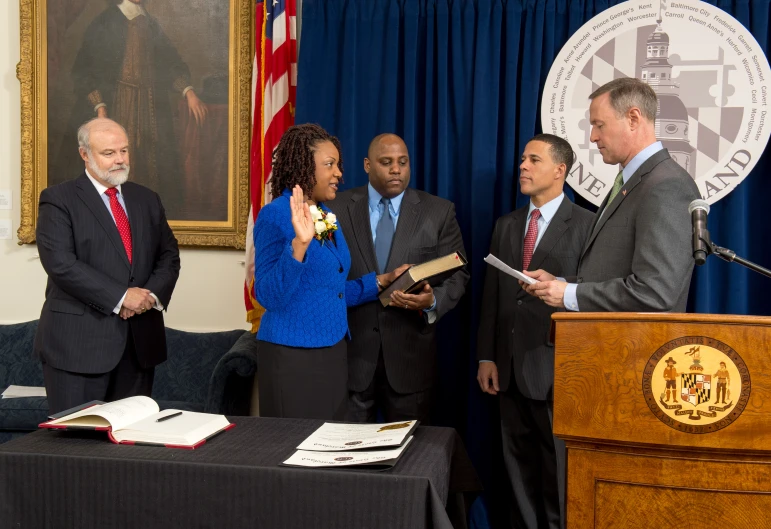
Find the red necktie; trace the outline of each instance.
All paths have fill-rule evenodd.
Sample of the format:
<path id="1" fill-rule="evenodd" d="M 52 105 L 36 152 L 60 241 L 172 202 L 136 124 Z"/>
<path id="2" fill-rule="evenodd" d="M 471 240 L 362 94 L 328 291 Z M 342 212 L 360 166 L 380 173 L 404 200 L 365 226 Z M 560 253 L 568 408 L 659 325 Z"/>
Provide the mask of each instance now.
<path id="1" fill-rule="evenodd" d="M 109 188 L 104 193 L 110 197 L 110 207 L 113 214 L 116 225 L 124 245 L 129 262 L 130 264 L 132 261 L 132 238 L 129 220 L 117 197 L 118 190 L 115 188 Z"/>
<path id="2" fill-rule="evenodd" d="M 539 209 L 534 209 L 531 215 L 531 217 L 524 241 L 523 258 L 523 270 L 528 270 L 534 250 L 538 234 L 538 220 L 540 216 L 540 212 Z"/>

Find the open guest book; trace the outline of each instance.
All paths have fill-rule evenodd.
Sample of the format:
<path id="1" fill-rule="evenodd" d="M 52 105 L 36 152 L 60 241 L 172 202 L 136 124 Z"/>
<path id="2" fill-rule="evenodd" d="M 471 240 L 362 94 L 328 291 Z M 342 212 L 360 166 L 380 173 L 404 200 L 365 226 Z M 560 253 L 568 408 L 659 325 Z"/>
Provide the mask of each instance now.
<path id="1" fill-rule="evenodd" d="M 171 448 L 196 449 L 213 436 L 235 426 L 222 415 L 177 410 L 171 409 L 160 411 L 157 403 L 149 397 L 135 396 L 108 403 L 91 405 L 73 413 L 42 423 L 38 427 L 52 429 L 79 429 L 105 431 L 112 442 L 119 444 L 137 444 L 165 446 Z"/>
<path id="2" fill-rule="evenodd" d="M 386 288 L 379 295 L 379 299 L 384 307 L 390 303 L 390 296 L 392 292 L 399 290 L 411 295 L 420 289 L 423 281 L 428 282 L 432 287 L 437 285 L 465 266 L 468 261 L 457 251 L 442 257 L 423 263 L 411 266 L 400 275 Z"/>
<path id="3" fill-rule="evenodd" d="M 396 463 L 412 439 L 418 424 L 417 420 L 381 424 L 359 424 L 325 423 L 299 445 L 296 452 L 282 465 L 308 467 L 368 467 L 378 469 L 390 468 Z"/>

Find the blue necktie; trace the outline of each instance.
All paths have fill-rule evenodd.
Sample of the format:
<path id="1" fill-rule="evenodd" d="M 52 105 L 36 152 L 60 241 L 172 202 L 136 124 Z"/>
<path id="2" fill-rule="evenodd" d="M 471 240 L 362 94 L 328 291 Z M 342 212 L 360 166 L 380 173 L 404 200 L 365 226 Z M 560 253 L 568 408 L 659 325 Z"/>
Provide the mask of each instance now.
<path id="1" fill-rule="evenodd" d="M 394 226 L 393 219 L 390 212 L 390 199 L 382 197 L 380 203 L 384 205 L 382 214 L 376 228 L 375 249 L 379 268 L 381 273 L 385 273 L 394 233 Z"/>

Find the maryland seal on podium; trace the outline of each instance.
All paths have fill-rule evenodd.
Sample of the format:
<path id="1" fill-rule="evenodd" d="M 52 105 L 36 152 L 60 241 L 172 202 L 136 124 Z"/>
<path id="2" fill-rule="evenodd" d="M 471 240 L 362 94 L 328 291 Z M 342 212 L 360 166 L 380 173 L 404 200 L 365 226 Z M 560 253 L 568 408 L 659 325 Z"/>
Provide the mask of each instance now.
<path id="1" fill-rule="evenodd" d="M 713 338 L 701 336 L 688 336 L 673 340 L 665 344 L 654 353 L 646 365 L 643 375 L 643 392 L 649 408 L 657 418 L 669 426 L 682 432 L 695 434 L 715 432 L 728 426 L 740 416 L 749 399 L 751 388 L 750 375 L 746 365 L 737 352 L 726 344 Z"/>

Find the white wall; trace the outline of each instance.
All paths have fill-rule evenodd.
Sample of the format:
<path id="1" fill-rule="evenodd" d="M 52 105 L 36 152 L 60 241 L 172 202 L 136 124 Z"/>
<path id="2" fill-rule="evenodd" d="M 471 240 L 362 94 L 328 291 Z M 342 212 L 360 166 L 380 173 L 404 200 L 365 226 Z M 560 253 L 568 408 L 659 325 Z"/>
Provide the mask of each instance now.
<path id="1" fill-rule="evenodd" d="M 19 60 L 19 2 L 15 0 L 0 1 L 0 35 L 6 35 L 0 38 L 0 190 L 12 190 L 13 210 L 0 210 L 0 219 L 12 219 L 14 240 L 0 240 L 0 324 L 23 322 L 38 318 L 44 299 L 46 275 L 36 256 L 37 250 L 34 245 L 18 246 L 16 238 L 20 215 L 20 87 L 16 75 L 16 66 Z M 244 269 L 241 263 L 245 253 L 235 250 L 181 249 L 182 270 L 166 318 L 166 325 L 178 329 L 194 331 L 226 330 L 239 328 L 248 329 L 243 302 L 243 285 Z"/>

